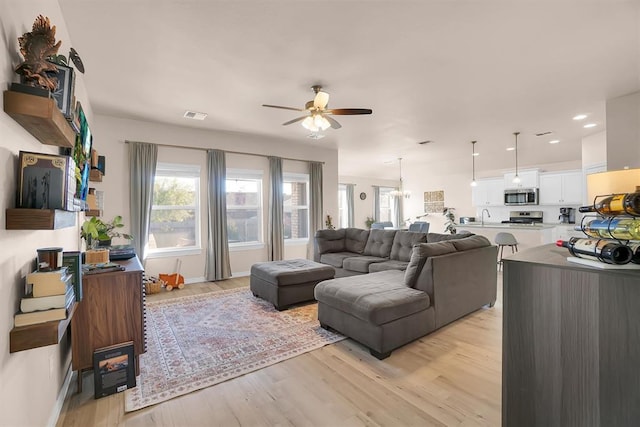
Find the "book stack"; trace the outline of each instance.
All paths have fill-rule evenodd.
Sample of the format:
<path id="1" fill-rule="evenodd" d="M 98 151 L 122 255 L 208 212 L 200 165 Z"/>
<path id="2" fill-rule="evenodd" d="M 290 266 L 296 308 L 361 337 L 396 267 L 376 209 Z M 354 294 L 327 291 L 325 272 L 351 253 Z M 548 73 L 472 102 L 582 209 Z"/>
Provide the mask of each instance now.
<path id="1" fill-rule="evenodd" d="M 66 319 L 68 312 L 74 304 L 76 298 L 73 283 L 73 275 L 68 271 L 67 267 L 62 267 L 61 269 L 45 272 L 36 271 L 27 275 L 26 280 L 26 288 L 25 297 L 21 299 L 20 310 L 14 317 L 14 321 L 15 327 L 26 326 L 51 321 L 57 321 Z"/>

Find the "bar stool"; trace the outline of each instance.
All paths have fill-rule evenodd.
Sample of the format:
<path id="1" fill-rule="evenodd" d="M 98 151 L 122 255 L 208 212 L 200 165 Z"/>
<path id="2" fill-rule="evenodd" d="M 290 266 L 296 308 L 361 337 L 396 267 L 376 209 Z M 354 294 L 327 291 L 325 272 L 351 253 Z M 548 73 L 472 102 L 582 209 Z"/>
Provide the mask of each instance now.
<path id="1" fill-rule="evenodd" d="M 505 232 L 498 232 L 495 237 L 495 243 L 499 246 L 498 257 L 499 257 L 497 262 L 500 269 L 502 266 L 503 250 L 505 246 L 510 246 L 512 253 L 518 252 L 518 246 L 517 248 L 518 243 L 515 237 L 511 233 Z"/>

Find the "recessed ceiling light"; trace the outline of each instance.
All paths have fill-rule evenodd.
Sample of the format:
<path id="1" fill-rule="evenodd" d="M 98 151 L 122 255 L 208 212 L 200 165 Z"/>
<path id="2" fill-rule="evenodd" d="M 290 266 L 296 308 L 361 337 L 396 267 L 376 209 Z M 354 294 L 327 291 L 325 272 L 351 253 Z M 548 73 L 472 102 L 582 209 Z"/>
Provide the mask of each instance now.
<path id="1" fill-rule="evenodd" d="M 479 156 L 480 153 L 476 152 L 471 155 L 475 156 Z"/>
<path id="2" fill-rule="evenodd" d="M 510 147 L 506 148 L 506 151 L 514 151 L 515 149 L 515 147 Z"/>
<path id="3" fill-rule="evenodd" d="M 560 142 L 560 140 L 553 140 L 549 141 L 549 144 L 556 144 Z"/>
<path id="4" fill-rule="evenodd" d="M 590 123 L 585 125 L 584 124 L 584 128 L 592 128 L 597 126 L 597 124 L 595 123 Z"/>
<path id="5" fill-rule="evenodd" d="M 187 111 L 184 113 L 184 117 L 190 119 L 199 120 L 203 120 L 207 117 L 207 113 L 197 112 L 191 111 Z"/>
<path id="6" fill-rule="evenodd" d="M 573 120 L 574 120 L 578 121 L 583 120 L 587 118 L 587 115 L 585 114 L 580 114 L 575 116 L 574 115 Z"/>

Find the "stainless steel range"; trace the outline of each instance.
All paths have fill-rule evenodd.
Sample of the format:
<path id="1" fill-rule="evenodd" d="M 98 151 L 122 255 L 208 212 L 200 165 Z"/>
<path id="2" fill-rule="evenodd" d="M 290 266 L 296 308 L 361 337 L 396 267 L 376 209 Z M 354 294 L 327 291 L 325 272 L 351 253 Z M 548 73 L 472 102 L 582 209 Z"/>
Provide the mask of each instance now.
<path id="1" fill-rule="evenodd" d="M 543 223 L 543 211 L 510 211 L 509 220 L 501 222 L 504 223 L 529 224 L 539 224 Z"/>

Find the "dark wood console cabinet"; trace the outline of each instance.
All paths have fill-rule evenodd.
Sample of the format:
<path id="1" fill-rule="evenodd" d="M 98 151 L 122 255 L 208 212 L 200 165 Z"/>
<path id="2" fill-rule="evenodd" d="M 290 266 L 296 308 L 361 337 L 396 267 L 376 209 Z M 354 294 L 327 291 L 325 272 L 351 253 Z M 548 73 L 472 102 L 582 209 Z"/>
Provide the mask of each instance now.
<path id="1" fill-rule="evenodd" d="M 145 293 L 142 278 L 143 268 L 137 257 L 124 261 L 117 261 L 127 270 L 87 275 L 83 276 L 83 299 L 78 305 L 71 322 L 72 356 L 72 366 L 74 370 L 78 370 L 78 389 L 81 390 L 81 376 L 82 370 L 93 369 L 93 353 L 95 349 L 133 340 L 136 363 L 136 375 L 139 375 L 139 355 L 146 351 L 145 328 Z"/>
<path id="2" fill-rule="evenodd" d="M 640 426 L 640 270 L 603 269 L 578 265 L 567 261 L 568 250 L 550 245 L 543 245 L 510 256 L 504 260 L 503 293 L 503 354 L 502 427 L 518 426 Z"/>

